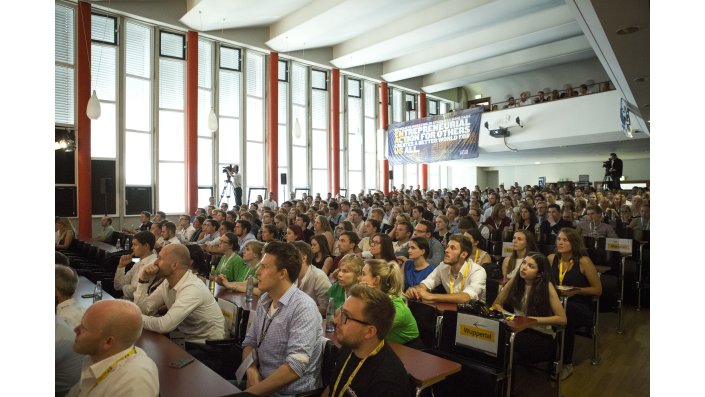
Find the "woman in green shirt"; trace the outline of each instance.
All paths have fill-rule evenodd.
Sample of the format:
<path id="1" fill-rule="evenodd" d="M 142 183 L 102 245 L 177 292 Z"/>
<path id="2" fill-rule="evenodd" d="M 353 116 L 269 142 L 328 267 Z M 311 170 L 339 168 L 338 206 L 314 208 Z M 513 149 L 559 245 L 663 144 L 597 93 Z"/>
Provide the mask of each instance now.
<path id="1" fill-rule="evenodd" d="M 245 265 L 246 271 L 241 281 L 236 281 L 230 282 L 223 279 L 222 284 L 228 288 L 235 292 L 246 292 L 247 279 L 251 277 L 253 278 L 255 287 L 253 290 L 254 295 L 259 296 L 260 292 L 257 286 L 257 281 L 256 273 L 259 267 L 262 257 L 263 243 L 255 240 L 250 240 L 244 244 L 242 259 Z"/>
<path id="2" fill-rule="evenodd" d="M 340 260 L 338 268 L 337 281 L 328 289 L 328 296 L 333 298 L 336 309 L 340 308 L 346 300 L 349 289 L 354 285 L 358 283 L 358 279 L 360 275 L 363 264 L 362 259 L 354 254 L 347 254 Z"/>
<path id="3" fill-rule="evenodd" d="M 407 344 L 410 342 L 417 343 L 416 339 L 420 336 L 417 324 L 403 297 L 403 276 L 398 264 L 394 261 L 389 261 L 374 259 L 364 260 L 364 264 L 359 282 L 373 288 L 376 288 L 389 295 L 395 308 L 395 317 L 393 323 L 392 328 L 387 335 L 386 339 L 392 342 L 403 344 Z"/>
<path id="4" fill-rule="evenodd" d="M 224 251 L 217 266 L 215 272 L 217 276 L 216 281 L 222 285 L 224 280 L 230 282 L 237 281 L 243 281 L 248 268 L 244 263 L 242 258 L 236 253 L 239 249 L 237 237 L 234 233 L 230 232 L 220 237 L 220 248 Z"/>

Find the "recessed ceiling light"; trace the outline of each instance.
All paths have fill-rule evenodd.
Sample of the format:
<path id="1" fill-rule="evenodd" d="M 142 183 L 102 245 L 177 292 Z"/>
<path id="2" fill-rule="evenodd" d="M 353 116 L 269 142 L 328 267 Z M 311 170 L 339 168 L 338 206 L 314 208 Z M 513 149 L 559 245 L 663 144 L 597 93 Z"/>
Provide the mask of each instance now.
<path id="1" fill-rule="evenodd" d="M 615 32 L 619 35 L 625 35 L 634 33 L 639 31 L 641 27 L 637 26 L 628 26 L 619 29 Z"/>
<path id="2" fill-rule="evenodd" d="M 533 163 L 537 165 L 541 164 L 541 162 L 537 161 Z"/>

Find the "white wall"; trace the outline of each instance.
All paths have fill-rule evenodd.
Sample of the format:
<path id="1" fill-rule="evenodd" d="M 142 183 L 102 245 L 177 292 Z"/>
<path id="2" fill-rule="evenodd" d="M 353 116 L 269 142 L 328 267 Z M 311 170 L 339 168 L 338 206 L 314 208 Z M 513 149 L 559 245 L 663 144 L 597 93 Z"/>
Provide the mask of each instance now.
<path id="1" fill-rule="evenodd" d="M 576 163 L 542 164 L 538 165 L 515 166 L 505 167 L 488 167 L 487 170 L 495 170 L 499 171 L 499 182 L 506 186 L 513 185 L 516 181 L 522 186 L 527 184 L 532 186 L 538 184 L 538 177 L 545 176 L 547 182 L 556 182 L 562 180 L 578 181 L 578 175 L 585 174 L 590 175 L 590 182 L 602 181 L 604 174 L 604 169 L 600 162 L 578 162 Z M 623 160 L 623 174 L 626 180 L 650 180 L 650 158 L 645 159 Z M 607 160 L 608 155 L 606 153 L 605 160 Z M 479 185 L 484 188 L 485 186 L 481 184 Z"/>

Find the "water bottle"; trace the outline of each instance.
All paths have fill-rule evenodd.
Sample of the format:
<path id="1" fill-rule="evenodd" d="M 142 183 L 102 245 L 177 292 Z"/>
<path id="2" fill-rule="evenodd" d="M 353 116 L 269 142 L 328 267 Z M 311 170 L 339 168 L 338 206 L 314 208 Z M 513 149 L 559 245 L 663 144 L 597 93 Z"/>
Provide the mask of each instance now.
<path id="1" fill-rule="evenodd" d="M 211 267 L 209 281 L 209 289 L 212 295 L 215 295 L 215 283 L 216 285 L 215 278 L 215 269 L 216 271 L 215 265 L 212 265 Z"/>
<path id="2" fill-rule="evenodd" d="M 95 286 L 93 296 L 93 303 L 94 303 L 101 300 L 102 298 L 102 291 L 103 293 L 102 285 L 102 281 L 98 280 Z"/>
<path id="3" fill-rule="evenodd" d="M 118 238 L 116 243 L 116 247 L 118 250 L 122 249 L 121 240 L 122 239 Z"/>
<path id="4" fill-rule="evenodd" d="M 253 300 L 254 279 L 253 277 L 248 277 L 247 279 L 246 292 L 246 302 L 252 302 Z"/>
<path id="5" fill-rule="evenodd" d="M 129 237 L 127 240 L 126 238 L 125 245 L 125 250 L 129 250 L 128 251 L 131 249 L 131 245 Z"/>
<path id="6" fill-rule="evenodd" d="M 329 300 L 326 313 L 326 333 L 331 333 L 335 331 L 334 319 L 335 317 L 335 303 L 333 298 L 331 297 Z"/>

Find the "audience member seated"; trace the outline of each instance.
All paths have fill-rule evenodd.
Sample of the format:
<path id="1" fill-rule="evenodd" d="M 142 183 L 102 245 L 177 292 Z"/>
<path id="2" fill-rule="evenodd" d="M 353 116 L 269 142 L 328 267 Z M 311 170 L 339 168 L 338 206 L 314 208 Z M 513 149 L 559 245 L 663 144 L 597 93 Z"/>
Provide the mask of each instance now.
<path id="1" fill-rule="evenodd" d="M 140 275 L 143 268 L 154 263 L 157 259 L 157 255 L 153 250 L 156 239 L 152 233 L 146 231 L 142 231 L 135 234 L 132 238 L 131 248 L 132 252 L 131 254 L 122 255 L 119 261 L 114 278 L 114 289 L 122 292 L 124 297 L 133 300 L 134 293 L 137 288 Z M 128 272 L 125 268 L 132 262 L 133 257 L 140 259 Z M 148 282 L 154 281 L 150 278 Z"/>
<path id="2" fill-rule="evenodd" d="M 292 244 L 299 250 L 301 257 L 301 269 L 298 276 L 296 286 L 308 295 L 315 301 L 322 316 L 325 317 L 329 298 L 328 294 L 331 284 L 327 276 L 322 270 L 312 266 L 313 253 L 310 245 L 303 241 L 297 241 Z"/>
<path id="3" fill-rule="evenodd" d="M 540 242 L 552 241 L 561 229 L 568 227 L 571 228 L 573 227 L 572 223 L 562 219 L 560 211 L 560 206 L 557 204 L 550 204 L 548 207 L 548 214 L 547 219 L 540 224 Z"/>
<path id="4" fill-rule="evenodd" d="M 414 229 L 411 223 L 407 221 L 397 221 L 395 229 L 395 241 L 393 242 L 393 246 L 395 253 L 396 257 L 401 257 L 403 261 L 406 252 L 407 246 L 409 240 L 412 236 Z"/>
<path id="5" fill-rule="evenodd" d="M 528 91 L 524 91 L 520 93 L 520 98 L 518 102 L 515 104 L 518 106 L 526 106 L 531 104 L 531 102 L 529 100 L 530 92 Z"/>
<path id="6" fill-rule="evenodd" d="M 55 319 L 55 397 L 62 397 L 78 382 L 80 378 L 83 356 L 73 351 L 73 347 L 75 340 L 75 334 L 72 327 L 63 319 L 57 316 Z"/>
<path id="7" fill-rule="evenodd" d="M 78 284 L 78 277 L 75 270 L 67 266 L 61 265 L 55 265 L 55 288 L 56 310 L 56 316 L 64 321 L 72 328 L 76 327 L 80 322 L 85 310 L 82 306 L 77 303 L 73 298 L 76 289 Z"/>
<path id="8" fill-rule="evenodd" d="M 362 272 L 363 262 L 361 258 L 353 254 L 348 254 L 341 259 L 339 265 L 339 269 L 336 280 L 331 286 L 328 291 L 328 296 L 334 299 L 334 302 L 336 309 L 342 306 L 344 302 L 347 298 L 349 289 L 354 285 L 358 283 L 358 279 Z"/>
<path id="9" fill-rule="evenodd" d="M 509 96 L 507 99 L 507 105 L 506 103 L 503 107 L 503 109 L 513 108 L 517 107 L 515 100 L 513 96 Z"/>
<path id="10" fill-rule="evenodd" d="M 184 334 L 184 339 L 191 342 L 202 343 L 206 340 L 216 340 L 225 338 L 224 318 L 220 309 L 209 289 L 200 279 L 189 270 L 190 258 L 189 251 L 184 245 L 176 244 L 169 244 L 161 251 L 156 262 L 143 268 L 139 278 L 139 283 L 134 297 L 135 303 L 142 309 L 144 326 L 148 330 L 163 333 L 171 332 L 176 329 Z M 163 276 L 165 279 L 152 294 L 147 295 L 149 280 L 152 276 Z M 169 310 L 161 317 L 154 316 L 164 304 Z"/>
<path id="11" fill-rule="evenodd" d="M 435 267 L 428 263 L 427 259 L 430 248 L 428 242 L 429 240 L 423 237 L 414 237 L 409 241 L 408 250 L 409 259 L 404 264 L 403 272 L 404 276 L 404 291 L 419 284 L 422 281 L 432 272 Z"/>
<path id="12" fill-rule="evenodd" d="M 563 291 L 562 295 L 569 297 L 566 310 L 568 322 L 566 327 L 564 353 L 564 371 L 561 375 L 562 380 L 572 374 L 573 369 L 572 365 L 575 334 L 575 329 L 584 326 L 591 327 L 593 322 L 592 297 L 602 295 L 602 286 L 594 265 L 587 254 L 583 241 L 575 229 L 569 228 L 562 228 L 556 240 L 556 253 L 548 256 L 548 260 L 551 264 L 551 281 L 559 288 L 565 286 L 576 287 L 569 291 Z"/>
<path id="13" fill-rule="evenodd" d="M 395 308 L 395 313 L 392 328 L 387 335 L 387 340 L 401 344 L 405 344 L 414 340 L 419 336 L 418 326 L 414 317 L 408 307 L 403 297 L 403 275 L 401 270 L 395 261 L 387 261 L 372 259 L 364 260 L 364 264 L 360 278 L 359 283 L 370 287 L 379 289 L 390 297 Z"/>
<path id="14" fill-rule="evenodd" d="M 264 245 L 264 243 L 257 241 L 248 241 L 243 249 L 243 254 L 242 259 L 247 269 L 247 271 L 242 281 L 230 282 L 221 278 L 221 284 L 235 292 L 246 293 L 247 281 L 249 278 L 253 278 L 254 285 L 253 294 L 257 296 L 261 295 L 261 291 L 257 287 L 258 281 L 256 275 L 258 269 L 262 258 L 262 252 Z"/>
<path id="15" fill-rule="evenodd" d="M 154 235 L 156 240 L 155 241 L 154 249 L 158 252 L 159 252 L 164 245 L 164 239 L 162 236 L 162 224 L 157 222 L 153 222 L 151 226 L 149 231 Z"/>
<path id="16" fill-rule="evenodd" d="M 452 234 L 449 229 L 449 219 L 444 215 L 438 215 L 435 219 L 436 228 L 432 236 L 440 242 L 444 249 L 447 245 L 449 239 Z M 475 210 L 476 215 L 478 210 Z"/>
<path id="17" fill-rule="evenodd" d="M 629 226 L 633 231 L 634 235 L 633 238 L 637 241 L 644 241 L 644 232 L 650 232 L 650 204 L 643 204 L 640 209 L 640 217 L 634 218 Z"/>
<path id="18" fill-rule="evenodd" d="M 602 222 L 602 209 L 598 206 L 594 205 L 587 208 L 587 215 L 588 219 L 579 223 L 577 227 L 577 233 L 581 236 L 600 238 L 608 237 L 611 238 L 616 238 L 618 237 L 611 225 Z"/>
<path id="19" fill-rule="evenodd" d="M 535 239 L 534 234 L 525 230 L 518 230 L 513 234 L 512 245 L 512 254 L 504 259 L 502 263 L 502 271 L 503 281 L 513 278 L 527 254 L 529 252 L 538 251 Z"/>
<path id="20" fill-rule="evenodd" d="M 325 216 L 320 215 L 315 218 L 314 224 L 314 235 L 322 235 L 326 238 L 328 245 L 329 252 L 332 254 L 334 246 L 334 238 L 333 229 L 328 221 Z"/>
<path id="21" fill-rule="evenodd" d="M 566 315 L 555 288 L 551 281 L 549 262 L 545 256 L 538 252 L 529 252 L 523 260 L 520 267 L 519 276 L 511 278 L 505 287 L 500 292 L 491 308 L 500 311 L 510 310 L 514 315 L 525 316 L 537 320 L 536 324 L 516 335 L 515 344 L 516 361 L 524 363 L 553 362 L 555 355 L 555 332 L 551 326 L 565 326 L 567 322 Z"/>
<path id="22" fill-rule="evenodd" d="M 237 243 L 237 238 L 234 233 L 228 232 L 220 237 L 220 248 L 223 253 L 214 272 L 214 276 L 217 283 L 223 285 L 224 281 L 233 282 L 240 282 L 245 281 L 245 277 L 248 272 L 249 267 L 245 265 L 242 258 L 238 255 L 239 247 Z"/>
<path id="23" fill-rule="evenodd" d="M 164 241 L 163 245 L 172 244 L 179 244 L 181 243 L 176 234 L 176 226 L 173 222 L 167 221 L 163 221 L 161 229 L 161 236 Z"/>
<path id="24" fill-rule="evenodd" d="M 243 342 L 243 364 L 246 368 L 247 383 L 245 391 L 255 395 L 293 395 L 314 389 L 320 385 L 322 346 L 322 336 L 321 317 L 314 300 L 294 285 L 300 272 L 301 260 L 300 252 L 291 244 L 280 242 L 271 242 L 265 246 L 261 265 L 257 273 L 260 289 L 264 292 L 258 302 L 256 314 Z"/>
<path id="25" fill-rule="evenodd" d="M 417 286 L 406 290 L 406 296 L 411 299 L 424 300 L 435 302 L 466 303 L 472 300 L 485 301 L 486 275 L 484 268 L 468 259 L 473 251 L 472 243 L 466 236 L 453 235 L 445 251 L 444 261 L 432 271 L 430 275 Z M 435 294 L 430 292 L 439 285 L 443 285 L 446 294 Z"/>
<path id="26" fill-rule="evenodd" d="M 211 219 L 209 219 L 204 222 L 202 227 L 205 234 L 202 239 L 195 242 L 199 245 L 204 245 L 209 242 L 213 241 L 218 238 L 220 234 L 218 230 L 220 228 L 220 224 L 216 221 Z"/>
<path id="27" fill-rule="evenodd" d="M 206 220 L 206 216 L 197 216 L 193 222 L 194 231 L 191 237 L 188 242 L 191 243 L 195 243 L 205 237 L 205 233 L 203 230 L 203 225 Z"/>
<path id="28" fill-rule="evenodd" d="M 177 237 L 182 244 L 186 244 L 191 241 L 192 236 L 196 232 L 196 228 L 191 224 L 189 216 L 184 214 L 179 217 L 179 224 L 176 233 Z"/>
<path id="29" fill-rule="evenodd" d="M 359 242 L 359 238 L 356 232 L 350 231 L 345 231 L 339 236 L 338 241 L 338 248 L 340 253 L 341 254 L 333 258 L 332 265 L 329 269 L 324 266 L 321 270 L 334 280 L 337 275 L 336 271 L 339 265 L 340 260 L 345 256 L 349 254 L 353 254 L 356 247 Z"/>
<path id="30" fill-rule="evenodd" d="M 297 224 L 292 224 L 287 227 L 285 238 L 285 242 L 292 243 L 299 241 L 304 241 L 305 237 L 303 231 Z"/>
<path id="31" fill-rule="evenodd" d="M 102 229 L 100 234 L 94 240 L 105 242 L 110 242 L 113 234 L 115 230 L 112 225 L 112 220 L 109 216 L 105 216 L 101 218 L 101 227 Z"/>
<path id="32" fill-rule="evenodd" d="M 385 341 L 393 323 L 395 309 L 388 295 L 379 290 L 359 285 L 351 289 L 349 298 L 336 316 L 334 338 L 341 344 L 342 349 L 331 376 L 326 395 L 333 396 L 349 395 L 366 396 L 404 397 L 413 395 L 409 385 L 407 371 L 398 357 Z"/>
<path id="33" fill-rule="evenodd" d="M 361 252 L 361 256 L 364 258 L 372 258 L 370 242 L 373 235 L 381 231 L 381 223 L 376 219 L 371 217 L 365 221 L 364 236 L 358 245 L 358 247 Z"/>
<path id="34" fill-rule="evenodd" d="M 75 236 L 75 232 L 73 227 L 69 219 L 64 217 L 56 218 L 56 227 L 58 236 L 58 240 L 55 245 L 55 250 L 68 250 L 73 242 Z"/>
<path id="35" fill-rule="evenodd" d="M 147 211 L 142 211 L 140 214 L 140 224 L 137 230 L 131 231 L 130 232 L 146 231 L 150 231 L 152 226 L 151 215 L 151 213 Z"/>
<path id="36" fill-rule="evenodd" d="M 105 300 L 97 302 L 88 308 L 79 325 L 75 330 L 76 336 L 73 350 L 78 353 L 87 355 L 84 361 L 79 383 L 70 390 L 67 396 L 71 397 L 80 396 L 157 396 L 159 392 L 159 379 L 157 366 L 141 348 L 134 346 L 142 331 L 142 322 L 139 309 L 131 302 L 120 300 Z"/>
<path id="37" fill-rule="evenodd" d="M 252 224 L 249 220 L 241 219 L 236 221 L 234 228 L 235 235 L 237 236 L 237 242 L 240 250 L 244 247 L 247 242 L 256 240 L 255 236 L 252 232 Z"/>

